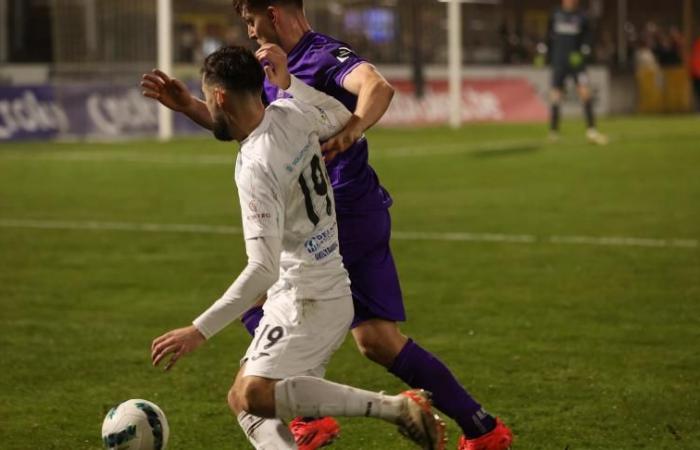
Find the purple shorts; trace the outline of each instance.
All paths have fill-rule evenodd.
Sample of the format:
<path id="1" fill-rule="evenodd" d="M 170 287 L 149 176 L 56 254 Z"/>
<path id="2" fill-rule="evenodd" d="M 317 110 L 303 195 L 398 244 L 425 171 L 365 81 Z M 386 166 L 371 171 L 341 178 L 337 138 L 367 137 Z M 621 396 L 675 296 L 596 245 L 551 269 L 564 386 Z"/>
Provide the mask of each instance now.
<path id="1" fill-rule="evenodd" d="M 344 215 L 338 217 L 340 249 L 344 264 L 349 274 L 355 311 L 355 316 L 352 324 L 353 328 L 365 321 L 378 318 L 394 322 L 406 321 L 405 311 L 396 267 L 390 250 L 391 220 L 388 210 L 382 210 L 359 215 Z"/>

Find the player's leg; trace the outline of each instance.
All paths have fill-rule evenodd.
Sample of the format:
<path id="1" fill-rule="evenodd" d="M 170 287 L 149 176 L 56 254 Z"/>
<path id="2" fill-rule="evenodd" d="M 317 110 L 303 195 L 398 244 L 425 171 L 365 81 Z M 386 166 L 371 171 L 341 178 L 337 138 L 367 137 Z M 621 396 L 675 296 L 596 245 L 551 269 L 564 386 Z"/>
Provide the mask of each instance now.
<path id="1" fill-rule="evenodd" d="M 443 449 L 445 440 L 444 425 L 432 411 L 428 395 L 422 391 L 410 391 L 397 395 L 389 395 L 368 391 L 310 376 L 294 376 L 279 381 L 255 376 L 244 376 L 235 386 L 231 402 L 237 413 L 242 426 L 257 449 L 260 442 L 275 442 L 284 443 L 284 448 L 293 448 L 289 444 L 295 445 L 291 434 L 287 428 L 279 425 L 279 418 L 302 416 L 319 417 L 323 416 L 366 417 L 380 419 L 396 425 L 407 437 L 429 449 Z M 263 426 L 266 436 L 255 429 Z M 261 448 L 279 448 L 270 446 Z"/>
<path id="2" fill-rule="evenodd" d="M 459 382 L 451 371 L 440 359 L 400 332 L 397 322 L 405 320 L 403 301 L 396 268 L 389 246 L 391 221 L 387 210 L 362 219 L 364 224 L 356 223 L 352 220 L 339 221 L 342 253 L 344 246 L 352 250 L 344 252 L 344 260 L 350 276 L 355 306 L 355 316 L 352 333 L 361 352 L 370 359 L 382 365 L 411 387 L 424 389 L 432 393 L 434 406 L 456 421 L 468 438 L 477 438 L 493 430 L 497 424 L 496 419 L 484 411 L 482 407 Z"/>
<path id="3" fill-rule="evenodd" d="M 326 365 L 331 356 L 343 342 L 352 319 L 353 309 L 350 297 L 327 301 L 297 300 L 290 295 L 284 294 L 267 301 L 265 308 L 265 315 L 246 354 L 244 373 L 235 384 L 231 397 L 232 409 L 245 411 L 256 417 L 279 417 L 284 418 L 298 416 L 320 417 L 326 415 L 353 417 L 365 416 L 378 418 L 397 424 L 415 441 L 422 442 L 427 439 L 437 443 L 444 433 L 443 426 L 431 411 L 429 401 L 424 393 L 412 392 L 396 396 L 388 396 L 322 380 Z"/>
<path id="4" fill-rule="evenodd" d="M 555 68 L 552 73 L 550 96 L 550 140 L 557 141 L 559 137 L 561 114 L 561 106 L 566 78 L 566 72 L 563 70 Z"/>
<path id="5" fill-rule="evenodd" d="M 597 130 L 595 114 L 591 88 L 588 76 L 584 70 L 575 74 L 575 79 L 577 87 L 577 93 L 582 104 L 587 127 L 586 137 L 592 143 L 599 145 L 603 145 L 607 144 L 607 138 Z"/>
<path id="6" fill-rule="evenodd" d="M 459 382 L 447 366 L 435 355 L 423 348 L 413 340 L 404 336 L 395 322 L 375 318 L 360 323 L 352 331 L 358 347 L 364 356 L 386 367 L 388 371 L 399 378 L 411 387 L 423 389 L 431 392 L 435 407 L 457 422 L 467 438 L 477 438 L 493 430 L 497 423 L 496 418 L 487 413 L 480 404 Z M 399 342 L 405 343 L 400 347 Z"/>
<path id="7" fill-rule="evenodd" d="M 278 418 L 265 418 L 250 413 L 246 411 L 246 404 L 242 395 L 243 389 L 243 382 L 244 366 L 238 373 L 235 381 L 228 394 L 228 404 L 249 441 L 256 450 L 287 450 L 298 449 L 292 434 L 282 420 Z"/>

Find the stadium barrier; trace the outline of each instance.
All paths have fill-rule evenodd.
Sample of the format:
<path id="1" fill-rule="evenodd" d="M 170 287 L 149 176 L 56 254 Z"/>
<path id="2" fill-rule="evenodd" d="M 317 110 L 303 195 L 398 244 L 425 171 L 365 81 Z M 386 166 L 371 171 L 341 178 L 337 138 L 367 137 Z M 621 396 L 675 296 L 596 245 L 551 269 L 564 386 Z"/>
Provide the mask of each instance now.
<path id="1" fill-rule="evenodd" d="M 153 136 L 157 134 L 157 104 L 141 96 L 139 88 L 101 84 L 95 85 L 45 85 L 0 87 L 0 141 L 31 139 L 51 139 L 55 138 L 76 139 L 114 139 Z M 200 131 L 198 127 L 183 116 L 177 115 L 175 121 L 176 132 L 184 134 Z"/>
<path id="2" fill-rule="evenodd" d="M 692 99 L 689 75 L 683 66 L 667 68 L 661 70 L 647 69 L 638 70 L 636 74 L 638 89 L 638 112 L 643 113 L 684 113 L 692 111 Z"/>
<path id="3" fill-rule="evenodd" d="M 526 79 L 471 79 L 463 81 L 462 92 L 462 122 L 487 122 L 491 121 L 514 122 L 523 122 L 544 121 L 547 117 L 547 108 L 532 85 Z M 390 126 L 443 124 L 447 122 L 449 114 L 449 97 L 447 81 L 431 81 L 426 84 L 424 97 L 419 99 L 414 96 L 414 87 L 411 82 L 403 80 L 391 80 L 392 85 L 396 88 L 396 95 L 387 113 L 381 120 L 381 124 Z"/>
<path id="4" fill-rule="evenodd" d="M 153 136 L 157 134 L 157 104 L 141 96 L 139 88 L 104 84 L 43 85 L 0 87 L 0 141 L 32 139 L 115 139 Z M 464 122 L 479 121 L 504 121 L 513 122 L 546 120 L 547 111 L 545 106 L 530 83 L 523 79 L 484 80 L 465 80 L 463 92 L 463 118 Z M 425 97 L 419 100 L 414 97 L 411 82 L 397 79 L 394 83 L 397 88 L 397 96 L 381 124 L 390 126 L 439 124 L 447 121 L 448 90 L 446 81 L 432 81 L 428 83 Z M 175 132 L 181 135 L 202 131 L 182 115 L 175 115 Z M 198 88 L 194 81 L 190 87 L 196 92 Z"/>

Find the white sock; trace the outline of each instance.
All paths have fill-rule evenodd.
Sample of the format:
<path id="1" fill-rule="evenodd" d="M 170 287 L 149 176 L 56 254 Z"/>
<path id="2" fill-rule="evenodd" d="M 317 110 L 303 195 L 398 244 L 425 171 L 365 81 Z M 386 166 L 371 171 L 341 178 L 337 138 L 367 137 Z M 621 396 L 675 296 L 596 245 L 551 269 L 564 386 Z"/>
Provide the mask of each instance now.
<path id="1" fill-rule="evenodd" d="M 243 411 L 238 416 L 238 422 L 249 440 L 256 450 L 296 450 L 297 446 L 291 433 L 286 425 L 279 419 L 267 419 L 255 416 Z"/>
<path id="2" fill-rule="evenodd" d="M 400 396 L 389 396 L 327 381 L 319 378 L 304 376 L 297 376 L 278 381 L 275 387 L 275 404 L 277 417 L 288 418 L 299 416 L 306 417 L 319 417 L 330 416 L 353 417 L 362 416 L 380 418 L 396 424 L 401 411 L 402 404 L 405 400 Z"/>

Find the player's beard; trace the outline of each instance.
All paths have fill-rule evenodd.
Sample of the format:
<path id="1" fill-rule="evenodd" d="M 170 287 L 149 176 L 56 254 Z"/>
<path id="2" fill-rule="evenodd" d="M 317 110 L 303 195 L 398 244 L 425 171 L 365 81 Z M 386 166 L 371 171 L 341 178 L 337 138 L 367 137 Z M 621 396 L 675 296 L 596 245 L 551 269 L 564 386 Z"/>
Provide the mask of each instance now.
<path id="1" fill-rule="evenodd" d="M 229 130 L 228 124 L 226 121 L 225 115 L 221 112 L 218 112 L 213 119 L 214 119 L 213 129 L 212 130 L 214 135 L 217 140 L 228 142 L 233 141 L 234 139 Z"/>

